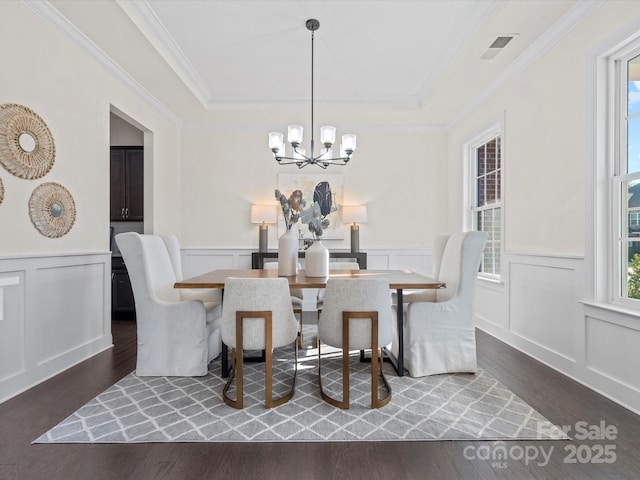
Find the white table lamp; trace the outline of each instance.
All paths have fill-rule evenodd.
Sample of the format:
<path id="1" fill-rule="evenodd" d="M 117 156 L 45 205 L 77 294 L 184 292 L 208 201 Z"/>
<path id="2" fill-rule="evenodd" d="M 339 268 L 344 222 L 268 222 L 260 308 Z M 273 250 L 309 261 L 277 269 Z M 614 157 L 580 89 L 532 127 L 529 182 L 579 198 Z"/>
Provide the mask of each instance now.
<path id="1" fill-rule="evenodd" d="M 342 215 L 343 223 L 347 224 L 351 224 L 351 252 L 359 252 L 359 227 L 358 223 L 365 223 L 367 220 L 367 207 L 364 205 L 359 205 L 355 206 L 342 206 Z"/>
<path id="2" fill-rule="evenodd" d="M 273 224 L 277 222 L 277 205 L 257 205 L 252 205 L 250 217 L 252 223 L 259 223 L 259 252 L 267 252 L 268 248 L 268 224 L 271 223 Z"/>

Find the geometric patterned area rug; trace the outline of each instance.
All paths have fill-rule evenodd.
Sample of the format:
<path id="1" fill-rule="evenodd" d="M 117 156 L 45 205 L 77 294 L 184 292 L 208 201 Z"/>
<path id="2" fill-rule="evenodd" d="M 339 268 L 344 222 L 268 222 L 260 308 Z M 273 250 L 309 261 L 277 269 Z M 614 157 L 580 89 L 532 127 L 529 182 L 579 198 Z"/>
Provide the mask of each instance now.
<path id="1" fill-rule="evenodd" d="M 272 442 L 475 440 L 564 439 L 568 437 L 518 397 L 481 369 L 475 374 L 448 374 L 414 378 L 407 376 L 397 377 L 391 365 L 385 364 L 385 374 L 392 390 L 392 401 L 381 409 L 370 410 L 370 364 L 360 363 L 356 351 L 351 362 L 350 410 L 334 408 L 321 399 L 317 375 L 317 348 L 300 349 L 295 396 L 288 403 L 272 409 L 264 408 L 264 365 L 260 363 L 245 363 L 245 383 L 244 410 L 237 410 L 223 403 L 221 392 L 226 381 L 220 377 L 220 358 L 212 361 L 207 377 L 139 377 L 131 373 L 34 441 L 34 443 L 135 443 L 158 442 Z M 341 361 L 339 352 L 322 347 L 323 386 L 332 396 L 341 398 Z M 293 370 L 293 348 L 274 351 L 274 395 L 278 396 L 289 388 Z M 305 325 L 306 339 L 312 338 L 308 329 Z"/>

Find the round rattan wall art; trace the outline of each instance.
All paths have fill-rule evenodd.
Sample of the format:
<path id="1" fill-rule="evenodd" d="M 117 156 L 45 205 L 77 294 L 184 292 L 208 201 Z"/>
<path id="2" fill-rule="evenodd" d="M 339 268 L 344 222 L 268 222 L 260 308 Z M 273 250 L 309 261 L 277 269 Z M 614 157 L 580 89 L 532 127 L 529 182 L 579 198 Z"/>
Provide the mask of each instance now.
<path id="1" fill-rule="evenodd" d="M 2 179 L 0 177 L 0 204 L 2 204 L 4 197 L 4 187 Z"/>
<path id="2" fill-rule="evenodd" d="M 69 232 L 75 222 L 76 214 L 75 204 L 72 196 L 66 188 L 57 183 L 50 182 L 44 183 L 35 188 L 29 200 L 29 212 L 31 220 L 36 229 L 44 236 L 52 238 L 58 238 L 63 236 Z"/>
<path id="3" fill-rule="evenodd" d="M 55 159 L 55 146 L 53 137 L 48 127 L 39 115 L 27 107 L 17 104 L 2 104 L 0 108 L 0 161 L 7 171 L 20 178 L 27 179 L 39 179 L 48 173 L 52 167 Z"/>

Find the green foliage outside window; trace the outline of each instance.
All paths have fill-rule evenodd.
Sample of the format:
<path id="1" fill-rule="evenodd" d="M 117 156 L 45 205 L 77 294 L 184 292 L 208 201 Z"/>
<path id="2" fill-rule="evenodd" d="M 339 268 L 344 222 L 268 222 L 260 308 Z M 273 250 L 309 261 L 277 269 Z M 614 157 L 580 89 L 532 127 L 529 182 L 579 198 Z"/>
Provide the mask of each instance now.
<path id="1" fill-rule="evenodd" d="M 628 281 L 628 298 L 640 299 L 640 254 L 635 253 L 633 257 L 631 265 L 629 270 Z"/>

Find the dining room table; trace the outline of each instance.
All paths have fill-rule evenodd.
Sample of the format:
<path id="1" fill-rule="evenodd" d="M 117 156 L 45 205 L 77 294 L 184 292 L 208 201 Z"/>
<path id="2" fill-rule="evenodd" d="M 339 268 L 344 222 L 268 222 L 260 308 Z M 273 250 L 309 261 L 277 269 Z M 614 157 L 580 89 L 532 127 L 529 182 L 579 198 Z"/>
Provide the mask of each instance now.
<path id="1" fill-rule="evenodd" d="M 403 290 L 408 289 L 438 289 L 446 287 L 446 284 L 437 280 L 409 270 L 330 270 L 327 277 L 315 277 L 307 276 L 304 270 L 299 270 L 296 275 L 283 277 L 288 279 L 290 288 L 325 288 L 329 278 L 381 278 L 387 280 L 390 288 L 396 291 L 397 311 L 398 354 L 396 358 L 387 348 L 386 352 L 398 376 L 404 376 L 404 325 Z M 226 279 L 230 277 L 241 278 L 278 278 L 278 270 L 246 269 L 218 269 L 176 282 L 174 288 L 198 289 L 203 288 L 222 288 L 224 306 L 224 288 Z M 228 348 L 223 342 L 222 349 L 222 376 L 227 377 L 229 373 Z"/>

